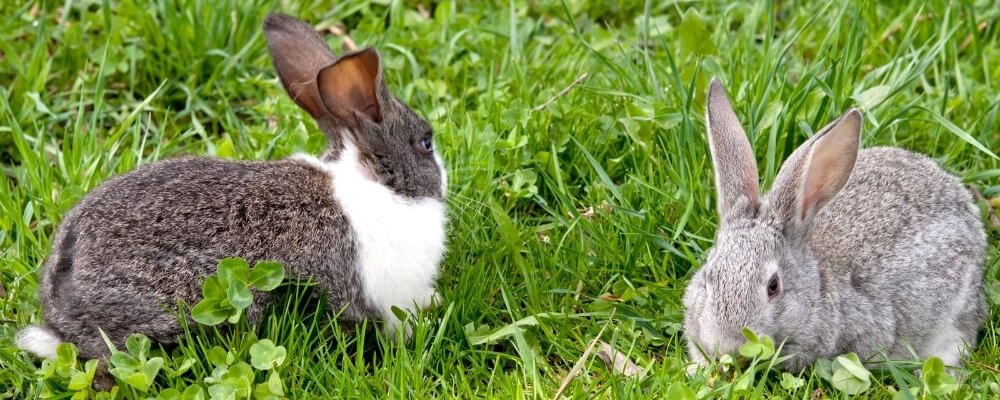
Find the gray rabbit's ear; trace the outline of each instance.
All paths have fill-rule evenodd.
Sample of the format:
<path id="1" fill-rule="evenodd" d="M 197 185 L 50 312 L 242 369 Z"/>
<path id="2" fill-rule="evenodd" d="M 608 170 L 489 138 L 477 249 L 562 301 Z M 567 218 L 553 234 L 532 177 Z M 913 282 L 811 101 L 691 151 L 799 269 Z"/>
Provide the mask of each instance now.
<path id="1" fill-rule="evenodd" d="M 851 109 L 822 129 L 819 133 L 802 145 L 796 151 L 783 166 L 775 183 L 775 190 L 779 196 L 778 204 L 783 208 L 787 221 L 799 223 L 807 221 L 834 198 L 848 182 L 852 172 L 859 152 L 862 115 L 857 109 Z"/>
<path id="2" fill-rule="evenodd" d="M 383 81 L 380 62 L 380 57 L 377 51 L 369 48 L 344 55 L 332 64 L 322 69 L 317 76 L 317 81 L 320 97 L 327 111 L 344 122 L 350 124 L 359 124 L 358 117 L 363 116 L 376 123 L 381 122 L 382 114 L 380 98 L 385 96 L 384 92 L 385 88 Z"/>
<path id="3" fill-rule="evenodd" d="M 272 60 L 280 80 L 287 93 L 297 104 L 318 120 L 326 113 L 317 89 L 316 78 L 319 71 L 335 61 L 335 57 L 324 40 L 316 32 L 313 27 L 300 20 L 284 14 L 269 14 L 265 20 L 263 28 Z"/>
<path id="4" fill-rule="evenodd" d="M 708 139 L 715 172 L 715 181 L 717 193 L 717 200 L 720 217 L 724 218 L 741 197 L 745 197 L 751 206 L 757 207 L 759 195 L 759 187 L 756 161 L 746 134 L 733 109 L 722 85 L 717 79 L 713 79 L 708 93 L 707 108 Z"/>

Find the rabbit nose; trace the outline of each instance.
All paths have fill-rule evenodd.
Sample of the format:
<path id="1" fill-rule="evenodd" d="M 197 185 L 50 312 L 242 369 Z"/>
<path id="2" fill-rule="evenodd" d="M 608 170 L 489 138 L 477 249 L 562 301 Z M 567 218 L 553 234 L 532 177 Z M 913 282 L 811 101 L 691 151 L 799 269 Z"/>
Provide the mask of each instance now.
<path id="1" fill-rule="evenodd" d="M 722 355 L 736 353 L 743 340 L 742 336 L 737 337 L 733 337 L 725 332 L 720 326 L 712 321 L 706 321 L 700 328 L 698 343 L 706 353 L 714 358 L 717 358 Z"/>
<path id="2" fill-rule="evenodd" d="M 716 359 L 726 354 L 736 357 L 740 346 L 744 343 L 745 339 L 741 337 L 737 338 L 724 334 L 720 335 L 716 335 L 705 342 L 700 343 L 705 351 L 711 356 Z"/>

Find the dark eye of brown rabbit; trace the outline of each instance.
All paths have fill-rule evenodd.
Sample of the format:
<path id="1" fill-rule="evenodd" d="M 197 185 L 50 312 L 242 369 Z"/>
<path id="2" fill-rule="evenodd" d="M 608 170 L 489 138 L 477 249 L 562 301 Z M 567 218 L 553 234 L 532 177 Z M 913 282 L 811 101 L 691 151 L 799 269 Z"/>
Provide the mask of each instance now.
<path id="1" fill-rule="evenodd" d="M 778 294 L 780 287 L 779 279 L 776 273 L 768 280 L 767 290 L 767 294 L 769 300 L 773 298 Z"/>

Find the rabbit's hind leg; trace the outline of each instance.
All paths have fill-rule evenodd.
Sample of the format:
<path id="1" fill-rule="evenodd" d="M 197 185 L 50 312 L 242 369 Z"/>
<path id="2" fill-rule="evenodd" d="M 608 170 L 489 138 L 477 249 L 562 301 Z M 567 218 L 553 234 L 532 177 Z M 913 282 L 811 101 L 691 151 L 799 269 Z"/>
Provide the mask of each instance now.
<path id="1" fill-rule="evenodd" d="M 929 336 L 922 355 L 926 357 L 933 356 L 939 357 L 945 365 L 957 367 L 962 366 L 962 358 L 972 352 L 976 345 L 978 332 L 988 314 L 988 306 L 981 285 L 973 284 L 958 295 L 968 293 L 969 299 L 962 305 L 962 309 L 955 319 L 935 330 L 933 334 Z"/>
<path id="2" fill-rule="evenodd" d="M 933 332 L 924 345 L 921 354 L 925 358 L 933 356 L 940 358 L 945 365 L 957 367 L 961 366 L 961 357 L 962 351 L 965 345 L 964 336 L 951 322 Z"/>

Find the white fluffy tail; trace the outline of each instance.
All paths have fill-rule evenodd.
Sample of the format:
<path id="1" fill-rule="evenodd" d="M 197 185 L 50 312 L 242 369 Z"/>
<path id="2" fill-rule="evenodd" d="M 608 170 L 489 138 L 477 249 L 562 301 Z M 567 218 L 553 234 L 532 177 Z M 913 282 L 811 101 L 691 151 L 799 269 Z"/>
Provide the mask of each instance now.
<path id="1" fill-rule="evenodd" d="M 16 335 L 15 342 L 17 347 L 21 349 L 35 354 L 40 357 L 47 358 L 55 358 L 57 346 L 62 342 L 52 331 L 47 328 L 33 325 L 29 326 L 22 330 Z"/>

